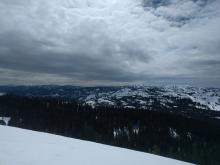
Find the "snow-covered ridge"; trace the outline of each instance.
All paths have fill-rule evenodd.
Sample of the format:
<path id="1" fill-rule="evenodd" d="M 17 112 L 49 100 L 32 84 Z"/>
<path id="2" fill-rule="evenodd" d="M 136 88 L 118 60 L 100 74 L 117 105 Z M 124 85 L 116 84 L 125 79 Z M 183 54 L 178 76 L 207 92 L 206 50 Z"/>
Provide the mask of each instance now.
<path id="1" fill-rule="evenodd" d="M 165 90 L 165 94 L 182 98 L 188 98 L 192 100 L 193 102 L 198 103 L 207 107 L 212 110 L 220 111 L 220 89 L 216 88 L 198 88 L 187 86 L 178 86 L 176 87 L 168 87 L 164 88 Z"/>
<path id="2" fill-rule="evenodd" d="M 168 104 L 172 104 L 174 99 L 189 99 L 194 103 L 196 108 L 213 110 L 220 111 L 220 89 L 216 88 L 199 88 L 187 86 L 163 86 L 159 87 L 145 86 L 134 86 L 132 87 L 123 87 L 115 91 L 104 92 L 99 93 L 95 92 L 87 96 L 86 99 L 81 98 L 81 100 L 85 100 L 85 102 L 91 105 L 96 106 L 101 104 L 100 99 L 104 100 L 105 104 L 117 106 L 119 101 L 122 106 L 126 107 L 133 106 L 132 104 L 138 104 L 141 109 L 153 104 L 156 100 L 163 106 L 168 106 Z M 175 106 L 177 105 L 172 105 Z"/>
<path id="3" fill-rule="evenodd" d="M 45 133 L 43 133 L 4 126 L 0 126 L 0 130 L 1 134 L 0 139 L 0 164 L 5 165 L 51 165 L 61 165 L 59 164 L 72 165 L 74 164 L 79 165 L 144 165 L 148 164 L 157 165 L 186 165 L 191 163 L 183 162 L 167 158 L 145 153 L 105 145 L 69 138 L 64 137 Z"/>
<path id="4" fill-rule="evenodd" d="M 155 108 L 155 106 L 170 108 L 176 108 L 181 107 L 186 109 L 191 108 L 220 111 L 220 88 L 204 88 L 188 86 L 143 86 L 139 85 L 137 86 L 130 86 L 108 87 L 86 87 L 64 86 L 19 86 L 15 87 L 7 86 L 0 86 L 0 93 L 9 93 L 28 96 L 44 96 L 59 97 L 78 100 L 83 103 L 90 105 L 94 107 L 102 105 L 107 106 L 115 106 L 136 108 L 151 109 Z"/>

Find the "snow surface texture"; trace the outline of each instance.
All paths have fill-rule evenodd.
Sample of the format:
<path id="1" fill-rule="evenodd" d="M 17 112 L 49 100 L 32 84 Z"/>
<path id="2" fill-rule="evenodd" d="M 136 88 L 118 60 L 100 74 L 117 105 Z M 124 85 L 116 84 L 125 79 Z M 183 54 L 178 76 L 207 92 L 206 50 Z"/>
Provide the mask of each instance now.
<path id="1" fill-rule="evenodd" d="M 1 134 L 0 139 L 0 164 L 3 165 L 59 165 L 63 164 L 68 165 L 148 165 L 183 165 L 190 164 L 183 162 L 179 161 L 154 155 L 110 146 L 75 139 L 54 135 L 16 128 L 9 127 L 5 126 L 0 126 L 0 130 Z"/>

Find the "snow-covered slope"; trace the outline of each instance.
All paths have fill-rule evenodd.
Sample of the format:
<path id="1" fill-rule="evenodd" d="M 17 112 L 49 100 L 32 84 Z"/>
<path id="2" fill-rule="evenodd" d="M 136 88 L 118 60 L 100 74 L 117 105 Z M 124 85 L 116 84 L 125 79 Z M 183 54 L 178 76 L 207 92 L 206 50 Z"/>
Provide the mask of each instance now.
<path id="1" fill-rule="evenodd" d="M 26 130 L 4 126 L 0 126 L 0 164 L 3 165 L 59 165 L 63 164 L 68 165 L 148 165 L 181 165 L 190 164 L 184 162 L 140 152 L 109 146 L 85 141 L 68 138 L 60 136 Z"/>
<path id="2" fill-rule="evenodd" d="M 191 108 L 207 109 L 210 110 L 220 111 L 220 89 L 216 88 L 200 88 L 188 86 L 161 86 L 157 87 L 151 86 L 130 86 L 126 87 L 122 87 L 116 90 L 112 90 L 105 92 L 98 90 L 95 91 L 86 97 L 79 98 L 86 103 L 93 106 L 106 105 L 111 105 L 120 106 L 134 108 L 136 107 L 145 109 L 156 104 L 156 105 L 161 107 L 172 108 L 176 107 L 178 110 L 178 107 Z M 101 103 L 100 100 L 104 100 Z"/>

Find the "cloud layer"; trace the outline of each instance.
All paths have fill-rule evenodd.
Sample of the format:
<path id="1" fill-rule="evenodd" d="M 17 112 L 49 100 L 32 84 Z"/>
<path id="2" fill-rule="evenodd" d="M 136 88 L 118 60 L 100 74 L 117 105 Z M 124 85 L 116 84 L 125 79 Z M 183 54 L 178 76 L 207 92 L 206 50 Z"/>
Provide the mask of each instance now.
<path id="1" fill-rule="evenodd" d="M 54 0 L 50 1 L 38 0 L 1 0 L 0 5 L 0 84 L 67 84 L 96 85 L 117 84 L 146 82 L 154 80 L 158 80 L 168 79 L 174 81 L 184 78 L 184 82 L 196 80 L 211 85 L 220 84 L 220 36 L 219 32 L 220 22 L 220 0 L 122 0 Z"/>

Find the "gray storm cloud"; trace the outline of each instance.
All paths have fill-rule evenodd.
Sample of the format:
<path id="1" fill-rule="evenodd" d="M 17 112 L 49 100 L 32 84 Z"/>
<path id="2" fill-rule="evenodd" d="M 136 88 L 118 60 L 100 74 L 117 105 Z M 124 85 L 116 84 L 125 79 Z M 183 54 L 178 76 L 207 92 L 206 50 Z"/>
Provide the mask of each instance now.
<path id="1" fill-rule="evenodd" d="M 36 0 L 0 0 L 0 84 L 79 84 L 83 85 L 110 84 L 119 84 L 144 82 L 161 79 L 167 79 L 175 81 L 182 79 L 191 81 L 195 78 L 209 85 L 218 84 L 220 81 L 219 71 L 220 65 L 220 37 L 219 33 L 220 21 L 220 1 L 216 0 L 125 0 L 54 0 L 50 1 Z"/>

